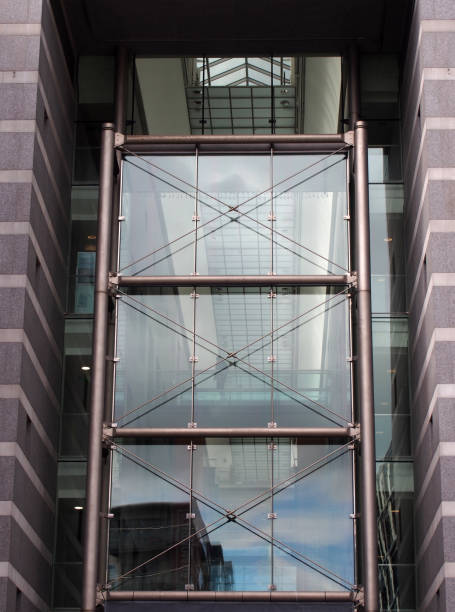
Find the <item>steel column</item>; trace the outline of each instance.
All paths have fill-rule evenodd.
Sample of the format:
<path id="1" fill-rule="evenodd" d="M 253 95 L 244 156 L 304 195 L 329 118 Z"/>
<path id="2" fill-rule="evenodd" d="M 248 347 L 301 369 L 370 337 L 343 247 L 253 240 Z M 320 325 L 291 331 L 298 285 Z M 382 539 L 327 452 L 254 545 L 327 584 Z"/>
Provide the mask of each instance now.
<path id="1" fill-rule="evenodd" d="M 92 384 L 91 389 L 87 476 L 85 518 L 82 612 L 95 612 L 98 568 L 100 525 L 100 499 L 102 475 L 102 429 L 105 401 L 105 388 L 108 308 L 109 296 L 108 289 L 111 230 L 113 183 L 114 153 L 114 124 L 106 123 L 102 125 L 100 171 L 100 183 L 98 217 L 96 270 L 94 314 Z"/>
<path id="2" fill-rule="evenodd" d="M 125 276 L 111 277 L 111 282 L 124 287 L 170 286 L 249 286 L 253 287 L 298 285 L 299 286 L 330 286 L 349 285 L 352 281 L 351 277 L 347 275 L 264 275 L 258 276 L 242 275 L 234 276 L 230 275 L 220 276 Z"/>
<path id="3" fill-rule="evenodd" d="M 355 185 L 355 250 L 358 279 L 357 294 L 357 343 L 358 349 L 357 376 L 360 423 L 362 428 L 361 445 L 361 526 L 363 561 L 363 578 L 365 590 L 365 612 L 374 612 L 378 610 L 377 528 L 376 507 L 376 479 L 374 413 L 373 378 L 371 311 L 369 211 L 368 198 L 368 158 L 367 127 L 365 122 L 359 120 L 355 126 L 355 149 L 354 153 Z"/>

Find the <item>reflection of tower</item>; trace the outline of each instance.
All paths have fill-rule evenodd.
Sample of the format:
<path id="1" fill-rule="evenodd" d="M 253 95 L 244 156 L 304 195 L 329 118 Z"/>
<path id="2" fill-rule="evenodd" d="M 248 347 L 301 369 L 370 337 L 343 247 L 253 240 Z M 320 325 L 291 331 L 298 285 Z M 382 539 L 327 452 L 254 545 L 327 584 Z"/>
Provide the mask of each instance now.
<path id="1" fill-rule="evenodd" d="M 412 488 L 407 481 L 406 464 L 387 462 L 380 465 L 377 475 L 378 533 L 378 551 L 380 599 L 380 607 L 385 610 L 398 609 L 402 608 L 401 602 L 408 602 L 414 599 L 414 582 L 406 564 L 412 563 L 413 555 L 413 499 Z"/>
<path id="2" fill-rule="evenodd" d="M 196 536 L 191 539 L 191 556 L 187 538 L 191 526 L 191 533 L 202 532 L 204 525 L 198 510 L 197 502 L 193 501 L 194 517 L 189 524 L 187 503 L 179 502 L 137 504 L 133 505 L 116 507 L 110 528 L 109 580 L 113 580 L 113 588 L 143 591 L 183 590 L 188 582 L 188 567 L 190 567 L 190 580 L 196 590 L 209 590 L 228 591 L 233 589 L 233 572 L 232 563 L 225 561 L 221 544 L 212 545 L 208 535 Z M 125 579 L 117 583 L 115 578 L 144 563 L 146 564 Z M 146 562 L 155 557 L 154 561 Z M 174 546 L 183 540 L 182 544 Z"/>

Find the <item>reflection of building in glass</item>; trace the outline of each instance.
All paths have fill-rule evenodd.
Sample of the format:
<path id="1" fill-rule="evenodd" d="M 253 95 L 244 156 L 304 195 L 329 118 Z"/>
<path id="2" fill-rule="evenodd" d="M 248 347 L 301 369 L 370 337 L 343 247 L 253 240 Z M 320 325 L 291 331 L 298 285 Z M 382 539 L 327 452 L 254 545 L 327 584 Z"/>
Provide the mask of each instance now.
<path id="1" fill-rule="evenodd" d="M 121 590 L 181 590 L 185 584 L 193 584 L 196 589 L 214 591 L 231 591 L 233 586 L 232 562 L 224 560 L 222 545 L 212 544 L 210 536 L 204 530 L 204 525 L 195 502 L 192 507 L 195 518 L 188 520 L 189 504 L 175 503 L 149 503 L 115 508 L 115 516 L 111 521 L 109 543 L 109 578 L 114 588 L 120 588 L 115 579 L 134 567 L 144 564 L 150 559 L 170 548 L 168 552 L 159 557 L 152 564 L 147 564 L 120 583 Z M 175 544 L 188 538 L 189 533 L 203 532 L 202 536 L 172 548 Z M 190 566 L 189 555 L 192 561 Z"/>

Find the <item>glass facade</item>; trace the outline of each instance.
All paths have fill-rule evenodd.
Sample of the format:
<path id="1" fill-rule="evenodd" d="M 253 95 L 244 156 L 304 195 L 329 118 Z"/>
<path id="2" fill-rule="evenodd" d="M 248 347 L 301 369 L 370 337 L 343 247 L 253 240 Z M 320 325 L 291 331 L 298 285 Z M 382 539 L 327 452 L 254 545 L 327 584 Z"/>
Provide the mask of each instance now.
<path id="1" fill-rule="evenodd" d="M 350 590 L 354 583 L 353 466 L 352 445 L 320 438 L 312 443 L 298 438 L 207 437 L 197 441 L 172 439 L 172 428 L 305 427 L 346 427 L 352 420 L 349 304 L 346 287 L 300 287 L 296 286 L 232 287 L 222 285 L 225 275 L 327 274 L 346 270 L 348 255 L 346 156 L 341 154 L 311 155 L 259 155 L 209 155 L 124 157 L 120 244 L 120 272 L 138 277 L 195 275 L 194 287 L 164 286 L 119 290 L 116 318 L 117 326 L 114 419 L 118 427 L 169 428 L 169 440 L 116 440 L 112 473 L 108 584 L 111 590 L 324 591 Z M 197 275 L 217 275 L 220 285 L 198 287 Z"/>
<path id="2" fill-rule="evenodd" d="M 119 439 L 112 456 L 107 582 L 113 590 L 286 591 L 350 590 L 361 578 L 355 547 L 355 468 L 352 449 L 342 442 L 271 437 L 256 438 Z M 345 427 L 352 419 L 350 304 L 342 288 L 197 286 L 193 287 L 122 288 L 116 311 L 116 366 L 113 417 L 120 427 L 268 427 Z M 124 156 L 119 255 L 119 273 L 133 276 L 312 274 L 344 274 L 350 269 L 346 155 L 310 155 L 275 153 Z M 407 336 L 404 289 L 403 216 L 397 62 L 393 56 L 367 56 L 362 59 L 362 117 L 369 122 L 369 159 L 378 522 L 378 558 L 381 610 L 414 611 L 413 486 L 409 423 Z M 155 134 L 252 134 L 331 133 L 343 131 L 346 91 L 341 57 L 299 57 L 259 58 L 136 58 L 129 79 L 127 132 Z M 84 512 L 85 451 L 90 374 L 100 122 L 113 120 L 113 57 L 80 58 L 68 295 L 53 609 L 78 609 L 80 599 L 82 519 Z M 94 79 L 102 66 L 103 84 Z"/>
<path id="3" fill-rule="evenodd" d="M 408 337 L 404 274 L 405 267 L 403 206 L 404 202 L 401 163 L 399 91 L 399 70 L 397 58 L 393 56 L 368 56 L 361 59 L 362 115 L 368 121 L 369 139 L 369 177 L 371 248 L 375 420 L 376 428 L 378 531 L 378 560 L 380 587 L 380 604 L 382 610 L 415 610 L 415 601 L 413 510 L 414 490 L 410 422 L 408 371 Z"/>

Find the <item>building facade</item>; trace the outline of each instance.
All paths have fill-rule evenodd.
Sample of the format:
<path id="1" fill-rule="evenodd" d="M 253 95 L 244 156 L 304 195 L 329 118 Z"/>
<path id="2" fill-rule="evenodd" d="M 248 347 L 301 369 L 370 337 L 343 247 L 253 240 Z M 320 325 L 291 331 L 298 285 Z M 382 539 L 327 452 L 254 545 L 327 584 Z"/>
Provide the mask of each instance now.
<path id="1" fill-rule="evenodd" d="M 157 3 L 109 1 L 0 0 L 0 263 L 2 379 L 0 383 L 1 543 L 0 608 L 7 610 L 107 610 L 262 607 L 308 610 L 450 610 L 455 608 L 453 534 L 455 494 L 452 475 L 455 452 L 453 340 L 453 180 L 455 6 L 441 0 L 391 2 L 249 3 Z M 375 453 L 368 437 L 368 393 L 374 397 Z M 370 235 L 362 234 L 360 219 L 366 192 L 369 196 Z M 369 238 L 371 277 L 366 286 L 362 280 L 365 238 Z M 368 125 L 368 177 L 362 168 L 364 122 Z M 363 307 L 362 291 L 371 283 L 371 313 Z M 111 215 L 98 224 L 98 197 Z M 368 389 L 370 348 L 373 353 L 372 385 Z M 95 269 L 107 285 L 95 288 Z M 86 500 L 87 451 L 91 452 Z"/>

